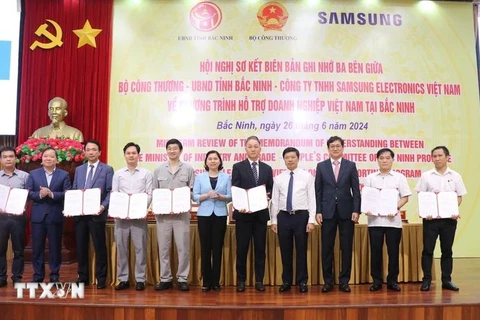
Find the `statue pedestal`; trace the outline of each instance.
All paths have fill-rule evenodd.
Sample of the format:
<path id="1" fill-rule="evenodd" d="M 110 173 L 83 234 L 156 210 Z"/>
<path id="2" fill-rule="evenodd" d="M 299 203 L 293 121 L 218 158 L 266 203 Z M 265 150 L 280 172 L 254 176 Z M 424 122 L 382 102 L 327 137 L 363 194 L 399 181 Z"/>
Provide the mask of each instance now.
<path id="1" fill-rule="evenodd" d="M 63 229 L 62 246 L 62 264 L 70 264 L 76 262 L 77 260 L 76 240 L 74 222 L 73 218 L 65 218 Z M 27 229 L 27 244 L 25 248 L 24 256 L 26 262 L 31 262 L 32 260 L 31 234 L 30 233 L 30 220 L 31 204 L 29 200 L 26 211 L 28 224 Z M 82 164 L 82 162 L 62 162 L 57 164 L 57 168 L 62 169 L 68 172 L 70 177 L 71 182 L 73 182 L 74 175 L 76 167 Z M 41 161 L 34 161 L 36 162 L 24 163 L 18 163 L 18 169 L 28 172 L 41 167 Z M 45 249 L 45 261 L 48 261 L 48 237 L 47 239 Z"/>

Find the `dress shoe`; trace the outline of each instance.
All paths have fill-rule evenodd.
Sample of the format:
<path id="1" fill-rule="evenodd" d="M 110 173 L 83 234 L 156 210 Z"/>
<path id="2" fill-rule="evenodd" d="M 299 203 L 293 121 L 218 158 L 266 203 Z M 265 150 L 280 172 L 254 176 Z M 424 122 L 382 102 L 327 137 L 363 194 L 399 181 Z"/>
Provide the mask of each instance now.
<path id="1" fill-rule="evenodd" d="M 37 283 L 42 283 L 43 281 L 43 279 L 36 278 L 35 280 L 35 277 L 32 281 L 32 282 Z"/>
<path id="2" fill-rule="evenodd" d="M 137 282 L 135 288 L 135 290 L 140 291 L 145 290 L 145 286 L 144 282 Z"/>
<path id="3" fill-rule="evenodd" d="M 127 281 L 123 281 L 119 283 L 115 288 L 115 290 L 124 290 L 129 288 L 129 282 Z"/>
<path id="4" fill-rule="evenodd" d="M 7 280 L 1 280 L 0 283 L 0 287 L 4 287 L 7 286 Z"/>
<path id="5" fill-rule="evenodd" d="M 181 291 L 189 291 L 189 287 L 187 282 L 178 282 L 178 290 Z"/>
<path id="6" fill-rule="evenodd" d="M 158 291 L 162 291 L 173 288 L 173 285 L 171 281 L 167 282 L 161 282 L 156 285 L 155 286 L 154 290 Z"/>
<path id="7" fill-rule="evenodd" d="M 206 292 L 211 291 L 212 287 L 211 285 L 204 283 L 206 284 L 203 284 L 201 290 L 203 291 L 201 292 Z"/>
<path id="8" fill-rule="evenodd" d="M 216 292 L 220 292 L 221 290 L 221 288 L 219 284 L 215 285 L 213 285 L 212 288 L 212 290 Z"/>
<path id="9" fill-rule="evenodd" d="M 245 290 L 245 281 L 239 281 L 237 284 L 237 286 L 236 291 L 239 292 L 244 292 Z"/>
<path id="10" fill-rule="evenodd" d="M 350 287 L 348 283 L 340 283 L 339 286 L 340 291 L 348 293 L 352 291 L 351 290 Z"/>
<path id="11" fill-rule="evenodd" d="M 299 286 L 299 292 L 302 293 L 306 293 L 308 292 L 308 288 L 307 284 L 301 283 Z"/>
<path id="12" fill-rule="evenodd" d="M 256 290 L 261 292 L 265 291 L 265 288 L 262 282 L 256 282 L 255 284 L 255 288 Z"/>
<path id="13" fill-rule="evenodd" d="M 421 291 L 429 291 L 431 286 L 431 282 L 427 280 L 424 280 L 422 283 L 422 284 L 420 288 Z"/>
<path id="14" fill-rule="evenodd" d="M 373 283 L 369 290 L 373 292 L 376 291 L 377 291 L 382 289 L 382 284 L 378 284 L 374 283 L 374 285 Z"/>
<path id="15" fill-rule="evenodd" d="M 98 282 L 96 288 L 99 289 L 105 289 L 106 287 L 106 283 L 104 282 Z"/>
<path id="16" fill-rule="evenodd" d="M 401 291 L 401 289 L 398 284 L 397 282 L 394 282 L 390 284 L 387 284 L 387 288 L 388 290 L 397 291 L 397 292 Z"/>
<path id="17" fill-rule="evenodd" d="M 459 291 L 459 287 L 455 286 L 452 282 L 446 282 L 442 284 L 442 289 L 444 289 L 454 291 Z"/>
<path id="18" fill-rule="evenodd" d="M 325 284 L 322 289 L 322 293 L 327 293 L 333 290 L 333 285 L 331 284 Z"/>
<path id="19" fill-rule="evenodd" d="M 280 286 L 279 291 L 279 292 L 283 292 L 290 291 L 291 289 L 291 285 L 287 283 L 284 283 Z"/>
<path id="20" fill-rule="evenodd" d="M 55 283 L 59 282 L 59 278 L 57 277 L 54 277 L 50 278 L 50 280 L 51 284 L 52 282 Z"/>
<path id="21" fill-rule="evenodd" d="M 88 280 L 82 280 L 78 279 L 76 282 L 77 286 L 78 285 L 82 283 L 86 286 L 90 283 L 89 282 Z"/>

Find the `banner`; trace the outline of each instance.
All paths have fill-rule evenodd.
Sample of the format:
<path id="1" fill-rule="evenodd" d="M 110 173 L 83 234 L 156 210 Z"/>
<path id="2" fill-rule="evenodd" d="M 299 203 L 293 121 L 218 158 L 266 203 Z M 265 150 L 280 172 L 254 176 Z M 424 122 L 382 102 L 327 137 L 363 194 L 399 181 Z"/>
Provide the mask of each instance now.
<path id="1" fill-rule="evenodd" d="M 2 98 L 2 117 L 0 117 L 0 135 L 15 135 L 16 131 L 17 115 L 18 64 L 19 58 L 19 42 L 21 13 L 16 0 L 7 0 L 2 2 L 0 16 L 0 95 Z"/>
<path id="2" fill-rule="evenodd" d="M 153 170 L 166 159 L 165 144 L 169 138 L 179 138 L 185 147 L 181 158 L 201 173 L 206 152 L 214 148 L 221 153 L 226 173 L 230 173 L 233 163 L 245 159 L 244 142 L 249 135 L 256 135 L 261 139 L 263 160 L 273 166 L 275 175 L 285 169 L 281 154 L 286 147 L 295 146 L 301 151 L 300 166 L 314 174 L 317 163 L 328 158 L 326 140 L 335 134 L 345 139 L 345 158 L 357 162 L 361 183 L 367 175 L 377 170 L 376 151 L 387 146 L 396 152 L 394 168 L 406 175 L 413 190 L 422 172 L 433 168 L 429 150 L 438 145 L 446 145 L 452 153 L 450 167 L 462 174 L 469 193 L 464 198 L 454 251 L 456 256 L 480 256 L 480 249 L 470 243 L 478 237 L 475 227 L 480 221 L 474 213 L 479 205 L 475 196 L 480 190 L 476 178 L 468 173 L 476 172 L 478 151 L 470 147 L 479 137 L 479 107 L 472 4 L 424 1 L 357 2 L 325 1 L 315 4 L 311 1 L 217 1 L 213 2 L 145 1 L 137 3 L 124 1 L 115 3 L 109 134 L 109 162 L 117 169 L 125 165 L 122 149 L 127 142 L 134 141 L 142 147 L 141 165 Z M 406 206 L 408 221 L 419 222 L 416 193 Z"/>

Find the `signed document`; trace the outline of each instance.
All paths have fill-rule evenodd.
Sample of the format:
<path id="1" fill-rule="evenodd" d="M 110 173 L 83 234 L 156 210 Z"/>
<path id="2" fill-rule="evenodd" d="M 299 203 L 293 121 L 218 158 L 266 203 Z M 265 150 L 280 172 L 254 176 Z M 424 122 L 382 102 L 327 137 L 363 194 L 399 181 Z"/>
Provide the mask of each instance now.
<path id="1" fill-rule="evenodd" d="M 99 213 L 100 209 L 101 201 L 101 188 L 92 188 L 94 189 L 76 190 L 69 190 L 65 192 L 64 208 L 63 212 L 65 216 L 95 215 Z"/>
<path id="2" fill-rule="evenodd" d="M 245 210 L 248 212 L 254 212 L 262 210 L 268 207 L 268 199 L 265 185 L 261 185 L 254 188 L 248 189 L 248 190 L 232 186 L 231 191 L 232 195 L 233 207 L 238 210 Z"/>
<path id="3" fill-rule="evenodd" d="M 118 192 L 111 192 L 110 196 L 109 209 L 109 216 L 114 218 L 123 219 L 144 219 L 147 215 L 148 200 L 148 196 L 146 193 L 130 194 Z"/>
<path id="4" fill-rule="evenodd" d="M 397 206 L 399 197 L 399 193 L 397 189 L 391 188 L 380 189 L 369 187 L 362 187 L 361 204 L 361 212 L 363 213 L 370 212 L 372 215 L 383 216 L 393 215 L 397 214 Z"/>
<path id="5" fill-rule="evenodd" d="M 188 186 L 172 189 L 157 189 L 153 190 L 152 197 L 152 212 L 155 214 L 177 214 L 185 212 L 190 212 L 191 208 L 191 192 Z"/>
<path id="6" fill-rule="evenodd" d="M 24 189 L 14 188 L 7 187 L 9 186 L 0 185 L 0 207 L 3 211 L 5 213 L 11 214 L 22 215 L 25 210 L 26 203 L 28 195 L 28 190 Z"/>
<path id="7" fill-rule="evenodd" d="M 451 191 L 446 191 L 444 192 L 435 193 L 433 192 L 418 192 L 418 199 L 419 213 L 420 217 L 425 218 L 431 216 L 434 218 L 450 218 L 453 216 L 459 216 L 458 199 L 457 192 Z"/>

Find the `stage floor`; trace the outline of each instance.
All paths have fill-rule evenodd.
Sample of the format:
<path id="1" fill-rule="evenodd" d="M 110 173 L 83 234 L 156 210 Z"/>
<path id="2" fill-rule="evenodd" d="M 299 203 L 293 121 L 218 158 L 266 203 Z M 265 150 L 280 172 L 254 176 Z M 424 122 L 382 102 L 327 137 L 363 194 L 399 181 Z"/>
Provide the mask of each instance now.
<path id="1" fill-rule="evenodd" d="M 144 291 L 139 292 L 132 288 L 122 291 L 115 291 L 112 286 L 99 291 L 93 286 L 85 286 L 85 299 L 30 299 L 25 289 L 23 299 L 17 299 L 17 293 L 10 281 L 7 287 L 0 288 L 0 319 L 17 319 L 21 310 L 30 310 L 32 319 L 40 319 L 47 313 L 49 319 L 55 310 L 66 309 L 59 315 L 67 316 L 66 319 L 95 319 L 114 311 L 117 319 L 128 319 L 132 316 L 148 319 L 180 319 L 201 315 L 210 317 L 219 315 L 223 319 L 234 319 L 241 315 L 242 319 L 280 319 L 303 318 L 313 316 L 319 319 L 336 316 L 348 319 L 407 319 L 411 320 L 424 319 L 480 319 L 480 259 L 455 259 L 453 280 L 460 288 L 459 292 L 442 290 L 438 281 L 434 283 L 430 292 L 420 292 L 420 283 L 401 283 L 402 292 L 387 291 L 385 284 L 382 290 L 374 293 L 369 291 L 370 284 L 352 285 L 352 293 L 341 293 L 336 286 L 333 292 L 325 294 L 321 293 L 321 286 L 310 286 L 307 294 L 299 294 L 296 287 L 291 292 L 279 293 L 277 287 L 267 286 L 264 293 L 256 292 L 251 286 L 243 293 L 237 293 L 234 287 L 223 287 L 221 292 L 202 292 L 200 287 L 192 286 L 189 292 L 181 292 L 175 289 L 156 293 L 151 285 Z M 76 264 L 62 266 L 61 281 L 74 281 L 76 277 Z M 31 279 L 31 265 L 26 264 L 25 280 Z M 436 259 L 436 269 L 438 274 L 440 268 Z"/>

